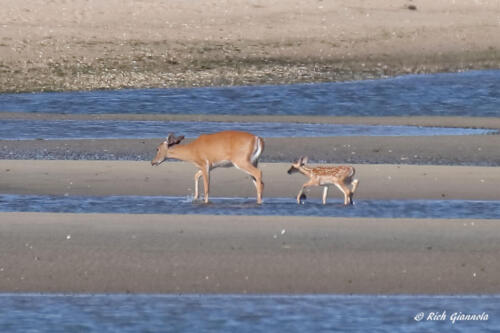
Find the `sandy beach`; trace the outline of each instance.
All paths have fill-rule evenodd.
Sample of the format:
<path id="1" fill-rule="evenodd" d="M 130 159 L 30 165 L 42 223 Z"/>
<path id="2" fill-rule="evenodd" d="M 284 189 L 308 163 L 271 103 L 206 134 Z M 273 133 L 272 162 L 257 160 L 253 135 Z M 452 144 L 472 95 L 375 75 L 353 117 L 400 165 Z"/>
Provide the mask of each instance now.
<path id="1" fill-rule="evenodd" d="M 116 195 L 152 195 L 186 196 L 194 194 L 194 185 L 193 176 L 197 170 L 193 165 L 182 162 L 166 162 L 158 167 L 153 167 L 146 161 L 141 162 L 123 161 L 72 161 L 50 160 L 0 160 L 0 193 L 9 194 L 89 195 L 95 196 Z M 500 173 L 496 167 L 450 166 L 362 164 L 355 166 L 356 174 L 361 183 L 355 197 L 361 199 L 457 199 L 480 200 L 500 200 L 498 185 L 500 181 Z M 308 179 L 301 175 L 288 175 L 287 171 L 290 165 L 285 163 L 260 163 L 265 185 L 264 197 L 290 197 L 293 201 L 301 185 Z M 255 197 L 255 188 L 246 174 L 234 168 L 221 168 L 211 171 L 211 195 L 217 197 Z M 313 188 L 310 193 L 311 197 L 320 198 L 322 188 Z M 330 196 L 340 198 L 340 192 L 332 190 Z"/>
<path id="2" fill-rule="evenodd" d="M 496 293 L 499 287 L 500 267 L 497 259 L 500 249 L 499 220 L 349 219 L 302 217 L 267 217 L 83 214 L 0 213 L 0 292 L 173 293 L 304 293 L 409 294 L 418 293 L 433 294 Z"/>
<path id="3" fill-rule="evenodd" d="M 272 2 L 243 0 L 225 1 L 143 1 L 125 0 L 85 1 L 4 0 L 0 13 L 0 92 L 107 89 L 139 87 L 183 87 L 331 81 L 377 78 L 401 74 L 443 72 L 473 69 L 498 68 L 500 64 L 500 37 L 498 33 L 500 8 L 498 2 L 493 0 L 472 1 L 466 0 L 441 1 L 423 0 L 408 0 L 384 2 L 373 0 L 316 1 L 282 0 Z"/>

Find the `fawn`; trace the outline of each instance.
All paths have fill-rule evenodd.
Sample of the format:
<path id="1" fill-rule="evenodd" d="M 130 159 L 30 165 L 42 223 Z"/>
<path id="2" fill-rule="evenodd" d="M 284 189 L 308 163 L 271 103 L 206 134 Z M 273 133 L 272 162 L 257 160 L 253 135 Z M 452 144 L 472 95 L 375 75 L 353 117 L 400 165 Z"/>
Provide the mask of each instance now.
<path id="1" fill-rule="evenodd" d="M 308 162 L 307 156 L 305 157 L 300 157 L 294 164 L 293 162 L 288 172 L 288 174 L 299 172 L 310 178 L 307 182 L 303 184 L 297 196 L 297 203 L 300 204 L 302 198 L 307 198 L 303 192 L 306 187 L 317 186 L 324 186 L 322 201 L 325 205 L 328 192 L 328 185 L 334 185 L 342 191 L 344 195 L 344 205 L 348 205 L 353 204 L 353 195 L 355 192 L 359 183 L 359 179 L 353 179 L 355 172 L 354 166 L 328 166 L 308 167 L 304 165 Z M 348 185 L 352 185 L 352 189 L 349 189 Z"/>

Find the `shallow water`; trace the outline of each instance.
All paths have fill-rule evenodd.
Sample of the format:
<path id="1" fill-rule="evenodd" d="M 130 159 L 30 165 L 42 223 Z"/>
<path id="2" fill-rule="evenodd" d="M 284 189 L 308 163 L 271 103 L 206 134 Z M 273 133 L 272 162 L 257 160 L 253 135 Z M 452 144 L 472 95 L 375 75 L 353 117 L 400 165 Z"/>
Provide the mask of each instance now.
<path id="1" fill-rule="evenodd" d="M 402 126 L 388 126 L 321 124 L 265 122 L 242 123 L 224 122 L 140 121 L 92 121 L 70 120 L 1 120 L 0 125 L 0 140 L 51 139 L 90 139 L 135 138 L 154 138 L 163 137 L 170 132 L 181 133 L 189 138 L 197 137 L 202 133 L 212 133 L 224 130 L 244 130 L 263 137 L 316 137 L 339 136 L 427 136 L 450 135 L 481 135 L 499 133 L 494 130 L 461 128 Z"/>
<path id="2" fill-rule="evenodd" d="M 70 114 L 81 113 L 194 114 L 261 115 L 289 115 L 372 116 L 469 116 L 496 117 L 500 116 L 500 70 L 487 70 L 458 73 L 402 76 L 389 79 L 328 83 L 262 86 L 171 89 L 126 90 L 50 93 L 0 94 L 0 111 L 27 112 L 66 113 Z"/>
<path id="3" fill-rule="evenodd" d="M 5 332 L 230 332 L 402 332 L 442 332 L 452 330 L 456 332 L 497 332 L 500 328 L 500 297 L 495 295 L 487 296 L 433 296 L 307 295 L 161 295 L 53 295 L 0 294 L 0 331 Z M 455 320 L 461 315 L 481 315 L 473 320 Z M 432 320 L 432 313 L 439 314 L 443 320 Z"/>
<path id="4" fill-rule="evenodd" d="M 11 195 L 5 194 L 0 196 L 0 212 L 54 212 L 79 213 L 176 214 L 244 215 L 291 216 L 355 217 L 390 218 L 459 218 L 500 219 L 500 201 L 444 200 L 355 200 L 355 206 L 344 207 L 342 200 L 332 198 L 328 200 L 327 205 L 322 205 L 320 199 L 308 199 L 302 205 L 298 205 L 294 198 L 265 198 L 263 205 L 257 205 L 254 198 L 211 198 L 209 204 L 205 204 L 200 201 L 193 202 L 192 197 L 152 196 L 61 196 L 35 195 Z"/>

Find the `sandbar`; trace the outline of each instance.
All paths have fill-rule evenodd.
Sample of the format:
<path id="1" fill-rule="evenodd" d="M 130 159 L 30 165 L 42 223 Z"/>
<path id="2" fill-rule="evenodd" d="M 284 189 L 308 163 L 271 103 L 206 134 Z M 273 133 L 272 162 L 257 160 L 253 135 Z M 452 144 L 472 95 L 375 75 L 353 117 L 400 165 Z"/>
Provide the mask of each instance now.
<path id="1" fill-rule="evenodd" d="M 371 294 L 468 294 L 498 293 L 500 277 L 500 220 L 356 219 L 301 217 L 212 216 L 19 213 L 0 213 L 0 292 L 87 293 L 162 293 L 185 294 L 211 293 L 294 294 L 302 293 Z"/>

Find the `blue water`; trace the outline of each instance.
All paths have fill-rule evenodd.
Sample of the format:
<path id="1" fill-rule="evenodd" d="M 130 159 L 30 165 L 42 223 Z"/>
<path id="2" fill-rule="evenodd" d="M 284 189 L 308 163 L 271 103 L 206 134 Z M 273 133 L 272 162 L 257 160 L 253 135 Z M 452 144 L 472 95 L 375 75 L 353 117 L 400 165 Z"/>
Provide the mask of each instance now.
<path id="1" fill-rule="evenodd" d="M 264 198 L 263 205 L 257 205 L 254 198 L 211 198 L 209 204 L 205 204 L 200 201 L 193 202 L 192 197 L 154 196 L 62 196 L 36 195 L 15 195 L 5 194 L 0 196 L 0 212 L 54 212 L 77 213 L 121 213 L 144 214 L 199 214 L 222 215 L 253 215 L 298 216 L 349 217 L 398 218 L 459 218 L 500 219 L 500 201 L 444 200 L 355 200 L 355 206 L 343 207 L 343 201 L 337 198 L 328 199 L 327 205 L 322 205 L 320 199 L 307 199 L 302 205 L 298 205 L 294 198 Z"/>
<path id="2" fill-rule="evenodd" d="M 202 88 L 129 90 L 47 93 L 0 94 L 0 111 L 28 112 L 104 114 L 110 113 L 169 114 L 218 114 L 241 115 L 288 115 L 371 116 L 471 116 L 500 117 L 500 70 L 485 70 L 459 73 L 403 76 L 389 79 L 347 82 L 262 86 Z"/>
<path id="3" fill-rule="evenodd" d="M 115 120 L 111 121 L 69 120 L 1 120 L 0 125 L 0 140 L 51 139 L 83 139 L 96 138 L 100 139 L 121 138 L 153 138 L 164 137 L 170 132 L 180 133 L 189 138 L 197 137 L 202 133 L 212 133 L 224 130 L 244 130 L 263 137 L 316 137 L 339 136 L 426 136 L 449 135 L 473 135 L 494 134 L 499 132 L 494 130 L 463 128 L 400 126 L 387 126 L 323 124 L 265 122 L 237 123 L 231 122 L 192 122 L 172 121 L 168 122 L 160 121 L 123 121 Z"/>
<path id="4" fill-rule="evenodd" d="M 24 332 L 223 332 L 396 332 L 446 332 L 452 330 L 456 332 L 498 332 L 500 328 L 500 297 L 495 295 L 487 296 L 433 296 L 307 295 L 294 296 L 284 295 L 202 295 L 60 295 L 0 294 L 0 332 Z M 460 314 L 483 315 L 475 320 L 452 320 Z M 432 313 L 439 313 L 444 320 L 430 320 Z M 417 320 L 423 313 L 423 319 Z"/>

